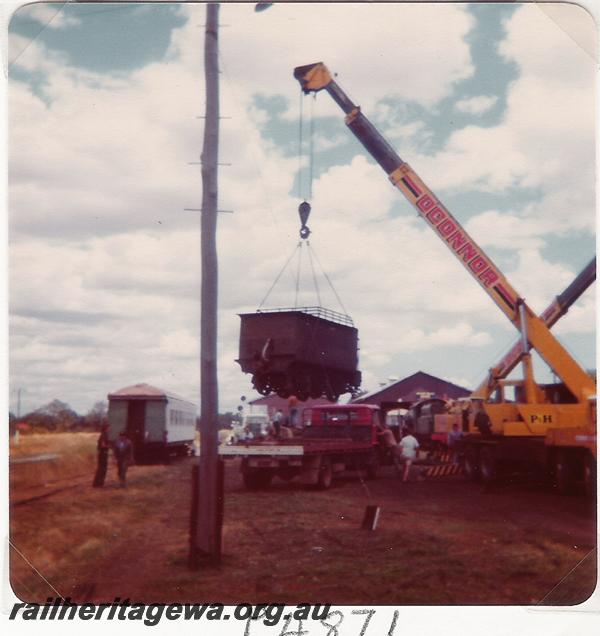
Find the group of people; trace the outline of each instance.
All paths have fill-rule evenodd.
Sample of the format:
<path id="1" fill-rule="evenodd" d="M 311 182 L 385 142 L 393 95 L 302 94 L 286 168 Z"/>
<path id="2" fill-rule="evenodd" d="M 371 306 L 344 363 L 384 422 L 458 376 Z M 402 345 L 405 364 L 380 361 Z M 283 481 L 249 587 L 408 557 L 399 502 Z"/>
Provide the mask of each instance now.
<path id="1" fill-rule="evenodd" d="M 271 421 L 270 433 L 273 437 L 281 439 L 289 438 L 293 437 L 293 429 L 297 428 L 297 419 L 296 410 L 290 409 L 290 415 L 287 417 L 284 416 L 283 412 L 280 408 L 274 415 Z"/>
<path id="2" fill-rule="evenodd" d="M 418 441 L 414 435 L 411 426 L 404 426 L 402 437 L 398 443 L 391 429 L 380 424 L 378 434 L 381 436 L 383 445 L 389 450 L 392 460 L 398 471 L 402 476 L 402 482 L 409 482 L 410 469 L 417 456 L 417 452 L 420 446 Z"/>
<path id="3" fill-rule="evenodd" d="M 378 433 L 381 438 L 383 446 L 389 450 L 393 462 L 398 470 L 402 475 L 402 481 L 406 483 L 409 479 L 411 466 L 417 457 L 417 453 L 420 446 L 418 441 L 414 435 L 412 427 L 405 422 L 401 432 L 401 437 L 398 442 L 395 436 L 391 429 L 380 423 Z M 454 423 L 447 436 L 447 443 L 451 458 L 452 463 L 456 464 L 460 463 L 461 443 L 463 434 L 457 423 Z"/>
<path id="4" fill-rule="evenodd" d="M 110 427 L 106 424 L 102 426 L 100 435 L 97 442 L 97 467 L 93 483 L 93 487 L 103 487 L 105 482 L 108 466 L 109 453 L 112 448 L 117 465 L 118 475 L 120 487 L 126 487 L 126 480 L 127 470 L 133 459 L 133 446 L 125 431 L 121 431 L 115 442 L 111 444 L 108 433 Z"/>

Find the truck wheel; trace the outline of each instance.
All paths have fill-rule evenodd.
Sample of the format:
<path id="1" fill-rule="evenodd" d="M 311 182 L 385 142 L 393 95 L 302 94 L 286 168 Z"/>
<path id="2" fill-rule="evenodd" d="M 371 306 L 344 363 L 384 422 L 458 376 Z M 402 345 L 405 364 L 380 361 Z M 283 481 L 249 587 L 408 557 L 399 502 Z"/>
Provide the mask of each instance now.
<path id="1" fill-rule="evenodd" d="M 479 452 L 477 447 L 473 445 L 469 445 L 465 448 L 463 460 L 463 467 L 464 473 L 468 480 L 475 482 L 480 481 L 480 469 Z"/>
<path id="2" fill-rule="evenodd" d="M 584 469 L 584 490 L 586 495 L 590 497 L 595 497 L 597 488 L 596 475 L 596 461 L 591 452 L 589 450 L 585 455 L 583 471 Z"/>
<path id="3" fill-rule="evenodd" d="M 494 484 L 498 479 L 498 468 L 495 449 L 491 447 L 484 447 L 480 453 L 479 470 L 482 481 L 486 484 Z"/>
<path id="4" fill-rule="evenodd" d="M 273 476 L 271 472 L 266 470 L 249 470 L 243 472 L 243 479 L 245 487 L 249 490 L 259 490 L 268 488 L 270 486 Z"/>
<path id="5" fill-rule="evenodd" d="M 568 494 L 572 491 L 573 483 L 573 478 L 572 471 L 569 459 L 569 454 L 563 450 L 559 450 L 556 454 L 554 469 L 556 490 L 562 495 Z"/>
<path id="6" fill-rule="evenodd" d="M 332 483 L 333 479 L 333 470 L 331 462 L 329 458 L 324 457 L 321 462 L 318 474 L 317 489 L 321 490 L 325 490 L 329 489 Z"/>
<path id="7" fill-rule="evenodd" d="M 368 462 L 365 466 L 366 478 L 370 480 L 378 478 L 377 477 L 379 466 L 379 460 L 376 454 L 373 452 L 373 456 L 369 458 Z"/>

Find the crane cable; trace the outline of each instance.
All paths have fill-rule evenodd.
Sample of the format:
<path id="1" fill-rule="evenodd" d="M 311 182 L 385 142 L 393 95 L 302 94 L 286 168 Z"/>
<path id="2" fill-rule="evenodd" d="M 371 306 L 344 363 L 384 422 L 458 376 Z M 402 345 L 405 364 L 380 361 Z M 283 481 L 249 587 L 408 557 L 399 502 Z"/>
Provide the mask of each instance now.
<path id="1" fill-rule="evenodd" d="M 312 279 L 319 307 L 322 307 L 321 291 L 319 287 L 315 261 L 320 269 L 323 276 L 327 282 L 344 314 L 348 317 L 348 313 L 336 289 L 327 273 L 324 269 L 317 254 L 308 239 L 311 232 L 306 223 L 310 214 L 311 207 L 307 200 L 312 198 L 312 186 L 314 175 L 314 142 L 315 130 L 314 103 L 317 95 L 312 95 L 308 128 L 308 184 L 304 183 L 302 162 L 305 143 L 304 134 L 305 123 L 303 102 L 304 94 L 300 92 L 298 139 L 298 197 L 301 201 L 298 211 L 300 215 L 301 224 L 300 235 L 300 240 L 285 263 L 259 305 L 258 310 L 262 308 L 285 271 L 291 263 L 294 257 L 298 252 L 298 261 L 295 274 L 291 274 L 294 281 L 294 308 L 298 308 L 298 300 L 301 292 L 300 287 L 302 275 L 302 251 L 304 242 L 306 244 Z M 302 197 L 306 188 L 307 198 Z"/>
<path id="2" fill-rule="evenodd" d="M 308 248 L 308 253 L 311 270 L 312 274 L 313 282 L 315 289 L 319 306 L 322 306 L 322 304 L 318 282 L 316 275 L 314 264 L 312 256 L 312 250 L 309 242 L 307 239 L 306 243 Z"/>
<path id="3" fill-rule="evenodd" d="M 336 289 L 328 275 L 324 269 L 320 261 L 316 252 L 311 248 L 311 250 L 314 254 L 316 260 L 319 266 L 324 277 L 328 283 L 330 287 L 336 298 L 336 299 L 343 311 L 347 316 L 349 315 Z"/>
<path id="4" fill-rule="evenodd" d="M 303 180 L 303 167 L 302 162 L 305 143 L 304 138 L 304 94 L 300 91 L 299 115 L 298 138 L 298 199 L 306 202 L 312 198 L 312 186 L 314 174 L 314 106 L 317 97 L 314 93 L 311 97 L 310 110 L 308 126 L 308 176 L 307 191 L 305 192 Z"/>
<path id="5" fill-rule="evenodd" d="M 294 309 L 298 308 L 298 297 L 299 293 L 300 281 L 302 262 L 302 245 L 303 247 L 302 240 L 299 245 L 300 248 L 298 252 L 298 262 L 296 274 L 296 285 L 295 290 Z"/>
<path id="6" fill-rule="evenodd" d="M 273 289 L 287 268 L 295 254 L 299 250 L 301 246 L 301 241 L 295 247 L 273 282 L 271 286 L 260 303 L 258 309 L 259 310 L 261 309 L 267 300 Z"/>

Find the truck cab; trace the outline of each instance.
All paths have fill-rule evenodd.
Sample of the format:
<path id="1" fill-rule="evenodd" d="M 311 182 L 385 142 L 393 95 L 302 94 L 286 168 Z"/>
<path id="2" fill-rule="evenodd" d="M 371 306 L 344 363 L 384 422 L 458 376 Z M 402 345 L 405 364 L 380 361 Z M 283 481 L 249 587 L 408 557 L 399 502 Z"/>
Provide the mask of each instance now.
<path id="1" fill-rule="evenodd" d="M 380 412 L 379 407 L 372 405 L 323 405 L 303 410 L 302 423 L 302 438 L 307 439 L 334 439 L 345 438 L 357 442 L 369 443 L 373 445 L 378 445 L 377 427 L 380 422 Z"/>

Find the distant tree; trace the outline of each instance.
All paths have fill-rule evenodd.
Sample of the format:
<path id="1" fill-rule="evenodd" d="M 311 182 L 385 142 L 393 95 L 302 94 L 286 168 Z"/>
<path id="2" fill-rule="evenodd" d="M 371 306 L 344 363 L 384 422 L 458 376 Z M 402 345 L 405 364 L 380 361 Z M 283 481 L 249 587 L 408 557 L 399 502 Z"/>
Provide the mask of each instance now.
<path id="1" fill-rule="evenodd" d="M 85 417 L 84 420 L 86 427 L 96 430 L 100 429 L 102 425 L 108 423 L 108 406 L 106 401 L 97 401 L 92 407 Z"/>
<path id="2" fill-rule="evenodd" d="M 82 424 L 82 419 L 68 404 L 57 399 L 55 399 L 47 404 L 37 409 L 31 414 L 27 415 L 27 420 L 32 422 L 33 426 L 43 426 L 49 430 L 70 430 L 75 429 Z"/>
<path id="3" fill-rule="evenodd" d="M 38 413 L 44 415 L 49 415 L 55 417 L 59 416 L 62 412 L 71 410 L 71 408 L 68 404 L 57 399 L 55 399 L 47 404 L 35 410 L 34 413 Z"/>

